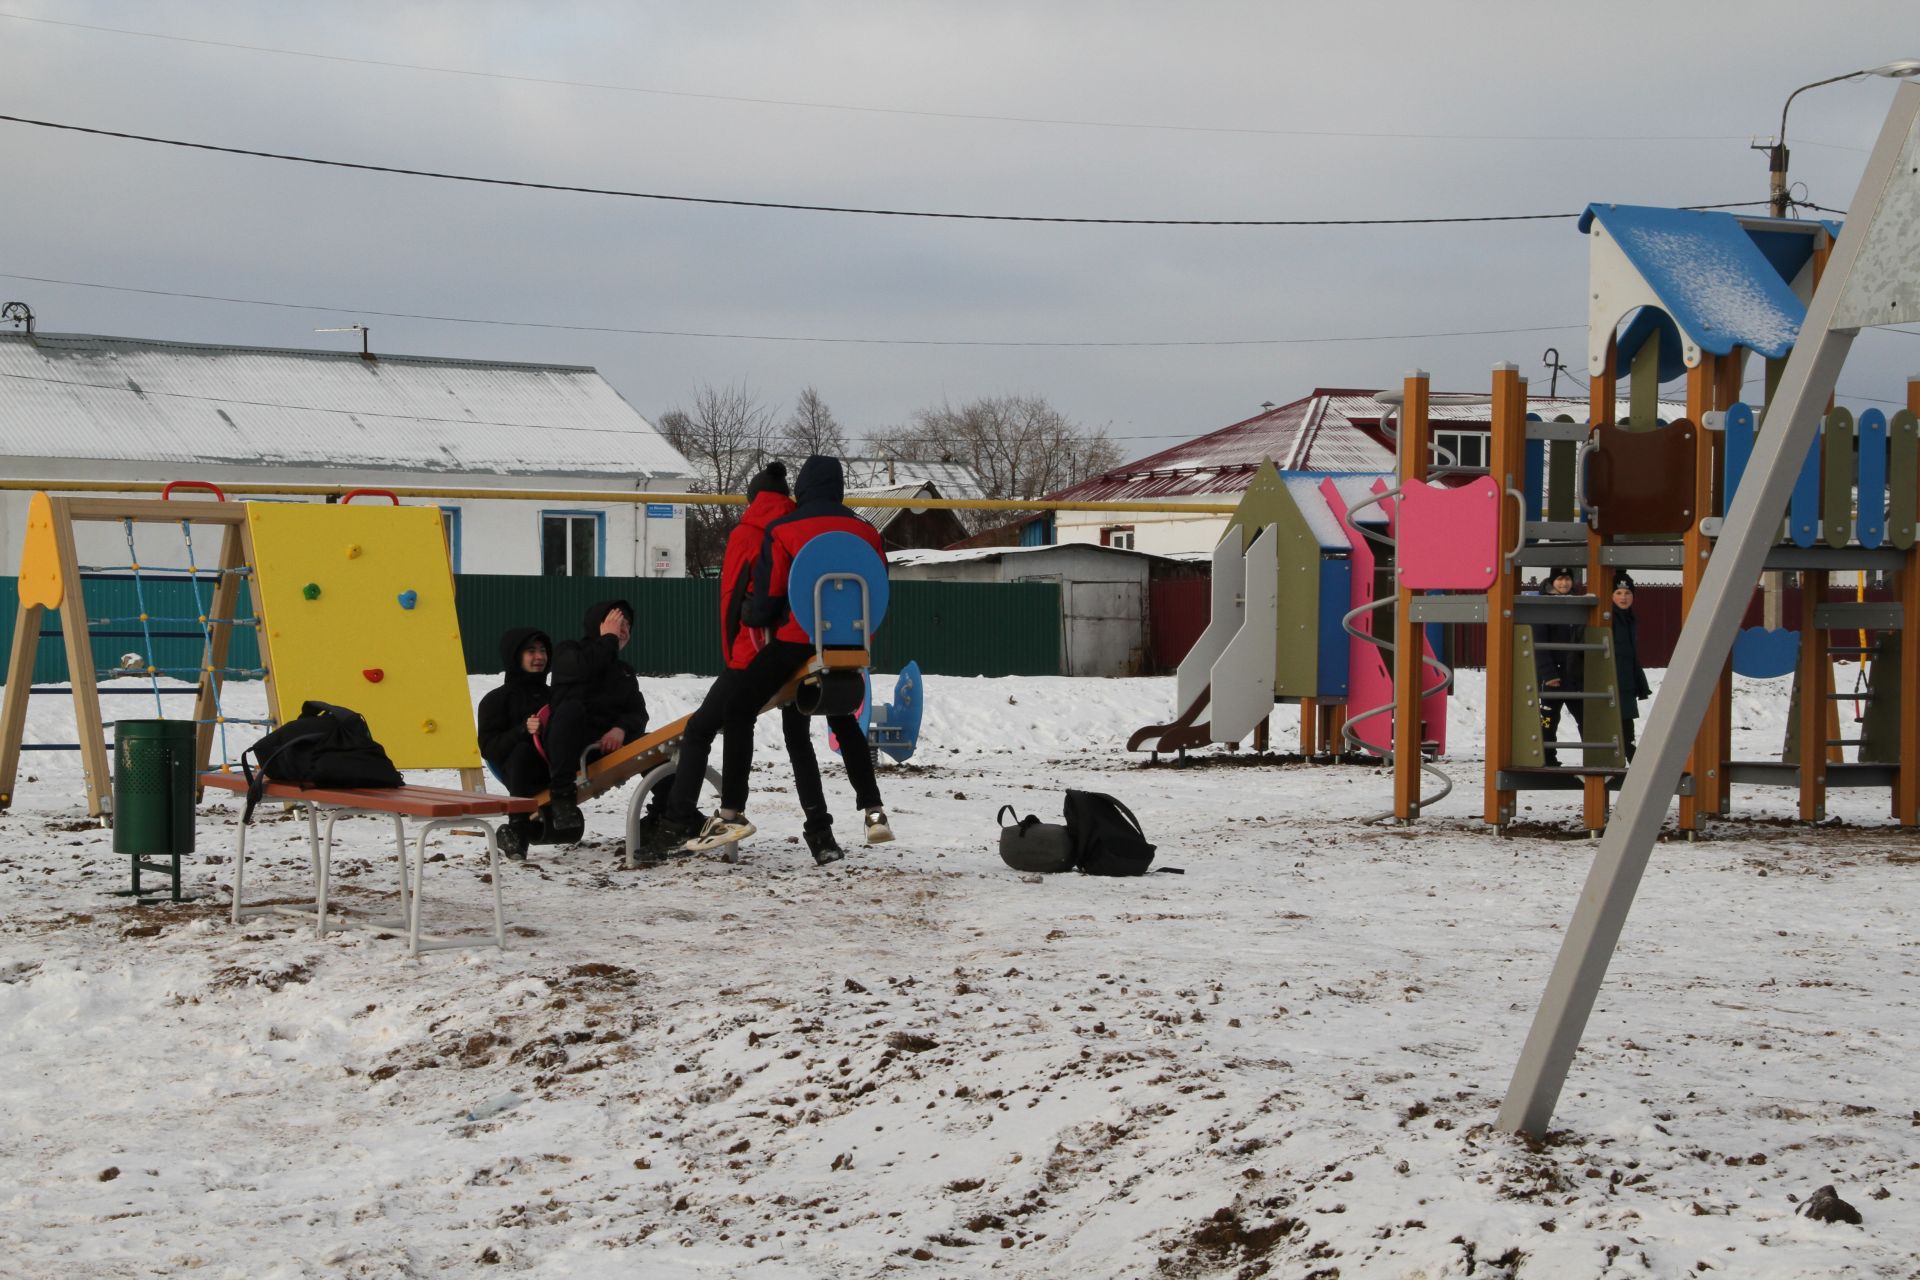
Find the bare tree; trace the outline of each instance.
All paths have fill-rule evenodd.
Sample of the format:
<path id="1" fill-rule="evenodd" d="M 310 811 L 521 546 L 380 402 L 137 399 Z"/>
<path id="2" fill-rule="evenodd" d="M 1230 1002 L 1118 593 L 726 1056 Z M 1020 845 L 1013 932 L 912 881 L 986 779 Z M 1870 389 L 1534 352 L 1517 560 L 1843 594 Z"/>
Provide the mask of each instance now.
<path id="1" fill-rule="evenodd" d="M 795 462 L 813 454 L 826 454 L 843 458 L 849 451 L 849 441 L 843 429 L 815 388 L 809 385 L 798 396 L 794 408 L 782 426 L 779 442 L 782 453 Z"/>
<path id="2" fill-rule="evenodd" d="M 689 411 L 674 407 L 661 414 L 656 422 L 663 435 L 692 465 L 697 478 L 691 489 L 703 493 L 740 493 L 765 456 L 772 415 L 744 384 L 720 388 L 705 383 L 696 388 Z M 688 509 L 685 557 L 690 573 L 717 569 L 722 562 L 727 535 L 739 519 L 738 507 L 701 504 Z"/>
<path id="3" fill-rule="evenodd" d="M 1063 415 L 1042 396 L 983 397 L 960 406 L 945 404 L 916 411 L 911 425 L 875 433 L 868 438 L 869 448 L 907 463 L 916 460 L 962 462 L 972 467 L 988 497 L 1011 499 L 1039 497 L 1104 472 L 1122 460 L 1118 448 L 1101 429 L 1082 426 Z M 969 512 L 967 523 L 976 530 L 1007 522 L 1007 512 Z"/>

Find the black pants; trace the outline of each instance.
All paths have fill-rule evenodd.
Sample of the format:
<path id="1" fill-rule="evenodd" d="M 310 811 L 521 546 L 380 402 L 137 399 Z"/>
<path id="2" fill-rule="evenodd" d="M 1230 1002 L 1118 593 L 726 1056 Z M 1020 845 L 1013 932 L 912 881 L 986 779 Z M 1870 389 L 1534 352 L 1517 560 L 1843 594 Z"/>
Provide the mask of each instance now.
<path id="1" fill-rule="evenodd" d="M 487 763 L 511 796 L 533 796 L 546 789 L 549 783 L 550 771 L 546 760 L 541 755 L 529 736 L 519 741 L 505 757 L 488 759 Z"/>
<path id="2" fill-rule="evenodd" d="M 1622 741 L 1625 759 L 1630 763 L 1634 756 L 1636 745 L 1636 716 L 1623 714 L 1621 721 Z"/>
<path id="3" fill-rule="evenodd" d="M 714 737 L 724 731 L 721 807 L 743 812 L 747 801 L 756 722 L 763 706 L 783 687 L 811 651 L 810 646 L 774 640 L 746 669 L 728 669 L 717 678 L 699 709 L 690 718 L 681 746 L 679 767 L 669 812 L 681 822 L 697 816 L 699 787 L 703 781 Z M 793 769 L 796 795 L 809 828 L 827 828 L 832 822 L 811 737 L 812 720 L 789 705 L 781 709 L 783 734 Z M 836 735 L 858 805 L 864 809 L 882 805 L 871 752 L 855 716 L 827 717 L 830 728 Z"/>
<path id="4" fill-rule="evenodd" d="M 613 717 L 585 701 L 571 700 L 552 702 L 544 738 L 550 785 L 556 788 L 574 786 L 583 752 L 616 724 Z"/>
<path id="5" fill-rule="evenodd" d="M 1583 716 L 1582 703 L 1578 700 L 1567 701 L 1550 696 L 1562 690 L 1542 688 L 1541 693 L 1541 715 L 1543 734 L 1543 749 L 1548 766 L 1557 766 L 1558 760 L 1554 744 L 1558 737 L 1563 708 L 1570 708 L 1577 733 L 1584 740 Z M 1562 689 L 1568 688 L 1563 681 Z"/>

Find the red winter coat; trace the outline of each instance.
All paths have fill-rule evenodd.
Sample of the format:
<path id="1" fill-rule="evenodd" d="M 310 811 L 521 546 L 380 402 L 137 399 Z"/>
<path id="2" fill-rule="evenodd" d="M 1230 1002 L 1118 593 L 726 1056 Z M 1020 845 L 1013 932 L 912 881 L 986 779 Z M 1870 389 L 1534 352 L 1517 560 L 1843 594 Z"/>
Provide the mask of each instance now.
<path id="1" fill-rule="evenodd" d="M 793 499 L 785 494 L 769 490 L 756 495 L 748 505 L 741 521 L 730 534 L 725 550 L 721 579 L 721 629 L 723 650 L 728 668 L 744 669 L 765 645 L 768 634 L 764 628 L 745 625 L 742 616 L 751 578 L 751 568 L 761 548 L 767 526 L 795 509 Z"/>
<path id="2" fill-rule="evenodd" d="M 885 562 L 882 538 L 875 528 L 843 505 L 844 477 L 839 459 L 815 454 L 804 462 L 794 483 L 795 506 L 789 513 L 769 523 L 752 570 L 752 582 L 742 617 L 747 625 L 775 628 L 774 639 L 810 645 L 812 641 L 794 620 L 786 597 L 791 567 L 801 548 L 813 538 L 828 532 L 848 532 L 866 541 Z"/>

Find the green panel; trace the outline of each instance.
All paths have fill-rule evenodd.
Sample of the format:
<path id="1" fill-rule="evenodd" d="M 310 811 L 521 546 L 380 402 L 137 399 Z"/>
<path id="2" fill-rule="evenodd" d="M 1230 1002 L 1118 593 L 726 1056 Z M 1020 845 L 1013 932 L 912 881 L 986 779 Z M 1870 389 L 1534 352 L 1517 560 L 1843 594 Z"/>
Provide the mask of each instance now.
<path id="1" fill-rule="evenodd" d="M 1545 754 L 1541 706 L 1534 659 L 1533 627 L 1522 624 L 1515 626 L 1512 714 L 1512 766 L 1517 767 L 1545 767 Z"/>
<path id="2" fill-rule="evenodd" d="M 1575 466 L 1577 443 L 1570 441 L 1548 441 L 1545 517 L 1548 521 L 1569 522 L 1576 519 L 1575 496 Z"/>
<path id="3" fill-rule="evenodd" d="M 916 660 L 928 675 L 979 676 L 1062 675 L 1062 603 L 1059 583 L 963 583 L 924 581 L 894 581 L 887 618 L 879 630 L 874 651 L 875 670 L 891 673 Z"/>
<path id="4" fill-rule="evenodd" d="M 1912 411 L 1904 409 L 1893 415 L 1889 423 L 1889 508 L 1887 532 L 1888 541 L 1899 550 L 1909 550 L 1916 540 L 1916 500 L 1920 495 L 1920 423 Z"/>
<path id="5" fill-rule="evenodd" d="M 113 578 L 83 576 L 82 591 L 90 622 L 91 646 L 95 667 L 104 676 L 119 667 L 122 654 L 139 653 L 178 679 L 195 679 L 206 647 L 197 620 L 211 603 L 213 584 L 200 583 L 196 602 L 194 585 L 180 580 Z M 33 675 L 36 683 L 63 683 L 69 678 L 59 611 L 50 611 L 44 616 Z M 259 667 L 257 636 L 251 627 L 235 627 L 229 653 L 228 667 L 250 670 Z M 0 577 L 0 643 L 9 649 L 18 613 L 17 578 Z M 250 590 L 243 584 L 235 617 L 251 618 Z M 134 687 L 135 680 L 112 680 L 111 687 Z M 144 632 L 139 618 L 143 610 L 149 616 Z"/>
<path id="6" fill-rule="evenodd" d="M 1902 682 L 1900 672 L 1901 633 L 1884 633 L 1877 638 L 1869 673 L 1867 695 L 1858 758 L 1861 763 L 1896 764 L 1900 762 L 1899 709 Z"/>
<path id="7" fill-rule="evenodd" d="M 1583 691 L 1589 693 L 1605 693 L 1607 698 L 1581 702 L 1581 738 L 1586 742 L 1613 742 L 1612 748 L 1589 748 L 1584 753 L 1584 764 L 1590 768 L 1626 769 L 1617 685 L 1617 671 L 1613 656 L 1611 627 L 1590 626 L 1583 629 L 1583 643 L 1604 645 L 1602 651 L 1585 653 Z"/>
<path id="8" fill-rule="evenodd" d="M 537 625 L 560 639 L 578 635 L 587 604 L 612 597 L 632 602 L 638 619 L 626 657 L 642 674 L 717 674 L 721 667 L 717 580 L 462 575 L 455 580 L 467 672 L 484 675 L 500 671 L 497 638 L 510 626 Z M 1054 583 L 958 583 L 899 581 L 892 583 L 889 613 L 875 644 L 876 669 L 887 674 L 916 659 L 926 674 L 977 676 L 1061 674 L 1061 589 Z M 121 654 L 144 649 L 140 639 L 99 634 L 135 628 L 99 620 L 137 618 L 139 607 L 130 581 L 88 580 L 84 589 L 90 617 L 95 621 L 94 656 L 100 671 L 112 670 Z M 142 582 L 150 616 L 196 616 L 186 583 Z M 34 675 L 37 683 L 65 682 L 67 671 L 55 613 L 42 637 Z M 159 666 L 194 667 L 199 663 L 202 645 L 194 638 L 156 640 L 154 650 Z M 16 578 L 0 577 L 0 646 L 9 646 L 18 611 Z M 229 665 L 252 669 L 259 664 L 255 635 L 243 628 L 235 633 Z M 243 589 L 239 617 L 251 609 Z M 180 630 L 184 624 L 155 624 L 155 629 Z"/>
<path id="9" fill-rule="evenodd" d="M 1626 430 L 1640 432 L 1656 430 L 1658 423 L 1659 397 L 1659 360 L 1661 343 L 1656 331 L 1653 339 L 1642 343 L 1631 363 L 1629 379 L 1629 418 Z"/>
<path id="10" fill-rule="evenodd" d="M 1855 423 L 1851 411 L 1837 407 L 1827 415 L 1823 434 L 1822 495 L 1821 512 L 1823 537 L 1831 548 L 1845 548 L 1851 540 L 1854 524 L 1853 491 L 1855 476 Z"/>
<path id="11" fill-rule="evenodd" d="M 1264 528 L 1270 525 L 1277 528 L 1278 598 L 1274 688 L 1275 697 L 1315 697 L 1318 692 L 1319 581 L 1320 544 L 1270 459 L 1259 466 L 1227 528 L 1240 531 L 1242 552 Z"/>

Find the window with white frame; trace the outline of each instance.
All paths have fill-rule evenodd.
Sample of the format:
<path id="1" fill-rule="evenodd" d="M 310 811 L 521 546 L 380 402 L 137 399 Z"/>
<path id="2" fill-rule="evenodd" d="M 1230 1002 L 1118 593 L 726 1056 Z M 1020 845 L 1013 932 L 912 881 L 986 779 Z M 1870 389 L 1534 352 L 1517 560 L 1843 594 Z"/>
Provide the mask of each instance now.
<path id="1" fill-rule="evenodd" d="M 443 529 L 448 551 L 451 570 L 457 575 L 461 570 L 461 508 L 457 506 L 443 506 L 439 508 L 443 518 Z"/>
<path id="2" fill-rule="evenodd" d="M 1117 549 L 1134 549 L 1135 541 L 1135 527 L 1131 525 L 1124 526 L 1109 526 L 1101 528 L 1101 545 L 1113 547 Z"/>
<path id="3" fill-rule="evenodd" d="M 1448 466 L 1464 468 L 1485 468 L 1489 465 L 1490 433 L 1477 431 L 1434 431 L 1432 435 L 1435 466 Z"/>
<path id="4" fill-rule="evenodd" d="M 548 576 L 594 576 L 600 573 L 604 525 L 604 512 L 542 511 L 541 516 L 541 573 Z"/>

